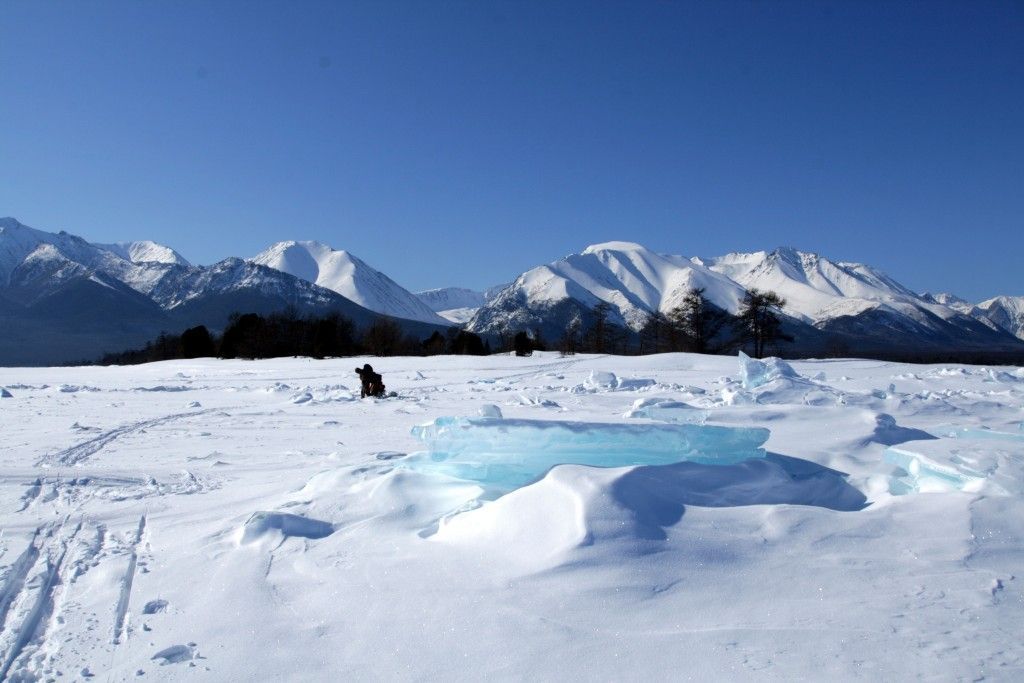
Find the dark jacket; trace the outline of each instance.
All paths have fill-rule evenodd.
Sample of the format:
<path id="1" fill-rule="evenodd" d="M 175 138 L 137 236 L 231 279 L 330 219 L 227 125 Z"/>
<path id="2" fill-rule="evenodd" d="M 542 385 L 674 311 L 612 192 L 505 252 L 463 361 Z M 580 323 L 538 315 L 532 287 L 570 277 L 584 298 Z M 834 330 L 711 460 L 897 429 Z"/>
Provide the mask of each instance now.
<path id="1" fill-rule="evenodd" d="M 356 367 L 355 371 L 361 380 L 361 397 L 383 397 L 385 394 L 385 387 L 381 375 L 373 371 L 373 369 L 369 364 L 365 364 L 362 369 Z"/>

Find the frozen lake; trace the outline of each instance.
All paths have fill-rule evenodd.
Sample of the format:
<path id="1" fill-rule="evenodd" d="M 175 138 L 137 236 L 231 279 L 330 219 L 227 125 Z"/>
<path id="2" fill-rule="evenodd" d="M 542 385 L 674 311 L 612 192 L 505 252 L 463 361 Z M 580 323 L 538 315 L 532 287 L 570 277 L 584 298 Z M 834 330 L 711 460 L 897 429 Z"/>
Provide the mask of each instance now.
<path id="1" fill-rule="evenodd" d="M 388 680 L 571 679 L 610 680 L 901 678 L 1018 680 L 1024 676 L 1024 502 L 1024 370 L 952 365 L 919 366 L 871 361 L 812 361 L 752 366 L 735 358 L 679 354 L 633 357 L 536 355 L 528 359 L 507 356 L 246 361 L 179 361 L 120 368 L 0 368 L 0 525 L 0 679 Z M 353 367 L 370 361 L 398 398 L 361 400 Z"/>

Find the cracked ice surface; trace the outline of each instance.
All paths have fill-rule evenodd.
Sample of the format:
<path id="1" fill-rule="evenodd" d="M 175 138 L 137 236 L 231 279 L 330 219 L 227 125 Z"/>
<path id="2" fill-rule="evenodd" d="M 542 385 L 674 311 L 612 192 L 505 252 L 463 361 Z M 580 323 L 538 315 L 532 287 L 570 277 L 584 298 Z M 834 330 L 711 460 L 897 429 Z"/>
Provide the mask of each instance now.
<path id="1" fill-rule="evenodd" d="M 740 428 L 687 424 L 669 425 L 592 423 L 517 419 L 499 420 L 490 418 L 441 417 L 430 423 L 413 427 L 412 434 L 424 442 L 429 451 L 412 454 L 402 461 L 402 467 L 477 482 L 493 493 L 503 493 L 536 481 L 555 465 L 572 464 L 606 467 L 671 464 L 686 461 L 704 464 L 727 465 L 765 456 L 762 446 L 771 434 L 768 429 L 754 427 Z"/>
<path id="2" fill-rule="evenodd" d="M 984 427 L 980 428 L 960 427 L 943 427 L 937 430 L 940 435 L 950 438 L 1014 441 L 1024 442 L 1024 423 L 1020 426 L 1021 432 L 1017 433 L 993 430 Z"/>

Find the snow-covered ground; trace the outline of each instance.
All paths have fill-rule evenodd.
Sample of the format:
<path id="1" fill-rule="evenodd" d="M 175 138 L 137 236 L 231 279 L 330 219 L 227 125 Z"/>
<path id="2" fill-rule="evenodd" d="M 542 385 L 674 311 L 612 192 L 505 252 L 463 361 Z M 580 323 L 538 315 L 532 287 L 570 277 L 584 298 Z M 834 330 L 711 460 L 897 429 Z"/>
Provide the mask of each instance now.
<path id="1" fill-rule="evenodd" d="M 244 361 L 180 361 L 121 368 L 0 369 L 0 501 L 0 679 L 96 679 L 315 680 L 576 680 L 871 679 L 1020 680 L 1024 675 L 1024 429 L 1024 370 L 965 366 L 916 366 L 868 361 L 812 361 L 741 368 L 736 358 L 675 354 L 634 358 L 533 356 Z M 409 430 L 442 417 L 476 417 L 459 422 L 446 447 L 464 459 L 488 448 L 529 466 L 537 448 L 640 462 L 677 436 L 706 444 L 679 457 L 696 457 L 731 433 L 766 441 L 762 458 L 605 467 L 557 465 L 537 482 L 511 490 L 480 467 L 457 479 L 438 454 L 405 455 L 429 448 Z M 360 400 L 353 366 L 372 363 L 399 398 Z"/>

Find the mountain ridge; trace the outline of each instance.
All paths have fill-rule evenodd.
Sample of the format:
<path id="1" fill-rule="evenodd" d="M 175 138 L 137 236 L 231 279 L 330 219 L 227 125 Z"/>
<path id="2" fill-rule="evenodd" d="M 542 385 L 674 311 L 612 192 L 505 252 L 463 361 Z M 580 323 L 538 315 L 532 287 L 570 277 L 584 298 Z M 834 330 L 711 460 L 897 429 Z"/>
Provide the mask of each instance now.
<path id="1" fill-rule="evenodd" d="M 251 259 L 232 257 L 208 266 L 193 265 L 172 248 L 150 241 L 97 244 L 66 232 L 46 233 L 5 217 L 0 220 L 0 319 L 41 329 L 72 335 L 61 315 L 72 317 L 86 330 L 102 331 L 102 326 L 87 316 L 90 302 L 126 336 L 104 342 L 110 344 L 190 323 L 221 327 L 231 310 L 266 312 L 288 307 L 311 313 L 340 312 L 364 326 L 381 316 L 395 318 L 412 334 L 424 334 L 464 323 L 468 330 L 494 336 L 525 329 L 540 329 L 547 338 L 558 337 L 574 319 L 586 327 L 598 302 L 610 304 L 609 320 L 637 334 L 652 313 L 668 314 L 692 288 L 701 288 L 710 303 L 735 315 L 748 289 L 772 290 L 784 298 L 784 325 L 799 341 L 793 353 L 822 353 L 829 344 L 876 353 L 898 346 L 942 351 L 1024 348 L 1024 297 L 998 296 L 974 305 L 950 294 L 917 294 L 884 272 L 865 264 L 834 260 L 787 246 L 768 251 L 735 252 L 718 257 L 692 257 L 656 253 L 635 242 L 615 241 L 592 244 L 577 253 L 529 269 L 510 283 L 481 292 L 452 286 L 413 294 L 347 251 L 314 241 L 281 240 Z M 0 363 L 16 344 L 0 340 Z"/>
<path id="2" fill-rule="evenodd" d="M 275 243 L 259 254 L 249 260 L 290 274 L 336 292 L 369 309 L 392 316 L 440 325 L 448 324 L 447 320 L 438 315 L 413 294 L 351 253 L 316 241 L 301 241 L 289 240 Z"/>

